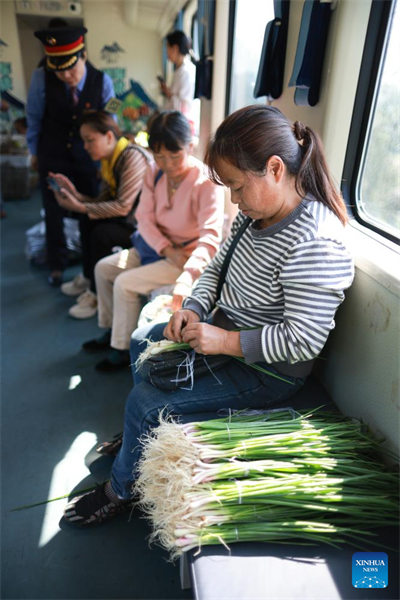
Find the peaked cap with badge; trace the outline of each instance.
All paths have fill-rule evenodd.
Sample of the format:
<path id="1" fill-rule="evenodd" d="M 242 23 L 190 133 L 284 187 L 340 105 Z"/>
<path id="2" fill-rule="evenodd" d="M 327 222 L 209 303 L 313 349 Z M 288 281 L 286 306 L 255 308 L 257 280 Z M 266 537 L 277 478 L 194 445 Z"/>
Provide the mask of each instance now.
<path id="1" fill-rule="evenodd" d="M 82 51 L 85 49 L 84 34 L 87 33 L 87 29 L 83 27 L 61 27 L 35 31 L 34 35 L 43 43 L 46 56 L 46 65 L 47 69 L 53 72 L 60 71 L 64 71 L 73 68 L 76 64 Z"/>

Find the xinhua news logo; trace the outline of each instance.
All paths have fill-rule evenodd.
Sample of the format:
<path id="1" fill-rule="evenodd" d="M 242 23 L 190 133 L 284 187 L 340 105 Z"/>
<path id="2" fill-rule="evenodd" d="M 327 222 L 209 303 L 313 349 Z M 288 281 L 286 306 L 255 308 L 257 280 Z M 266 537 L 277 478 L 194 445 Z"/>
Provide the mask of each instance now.
<path id="1" fill-rule="evenodd" d="M 352 558 L 352 583 L 354 588 L 385 588 L 388 584 L 388 557 L 386 553 L 382 552 L 356 552 Z"/>

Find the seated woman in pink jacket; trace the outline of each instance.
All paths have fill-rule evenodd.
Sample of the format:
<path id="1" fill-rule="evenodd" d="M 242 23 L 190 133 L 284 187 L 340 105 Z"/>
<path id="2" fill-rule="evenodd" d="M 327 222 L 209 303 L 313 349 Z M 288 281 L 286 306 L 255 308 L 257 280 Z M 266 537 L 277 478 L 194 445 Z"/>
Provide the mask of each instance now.
<path id="1" fill-rule="evenodd" d="M 138 231 L 133 239 L 134 247 L 102 259 L 96 265 L 95 276 L 98 299 L 98 326 L 107 330 L 103 336 L 82 345 L 84 349 L 91 352 L 111 346 L 110 354 L 95 366 L 98 371 L 112 371 L 129 366 L 129 349 L 131 334 L 136 328 L 144 297 L 161 286 L 174 284 L 172 310 L 179 310 L 183 301 L 190 293 L 193 285 L 217 251 L 221 240 L 224 206 L 223 189 L 212 183 L 207 177 L 203 163 L 192 156 L 192 136 L 189 122 L 180 112 L 166 111 L 157 116 L 150 128 L 149 145 L 156 161 L 149 166 L 145 175 L 142 193 L 136 216 L 138 223 Z"/>

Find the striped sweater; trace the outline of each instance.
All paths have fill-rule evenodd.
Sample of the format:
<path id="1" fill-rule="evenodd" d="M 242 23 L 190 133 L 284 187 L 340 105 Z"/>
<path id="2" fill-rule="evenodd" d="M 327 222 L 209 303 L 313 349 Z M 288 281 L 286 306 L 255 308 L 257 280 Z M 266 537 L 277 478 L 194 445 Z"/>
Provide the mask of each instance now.
<path id="1" fill-rule="evenodd" d="M 145 173 L 148 165 L 152 160 L 149 154 L 133 145 L 129 145 L 121 154 L 116 163 L 114 168 L 114 172 L 118 183 L 116 199 L 112 197 L 109 186 L 104 182 L 99 195 L 95 198 L 85 197 L 85 201 L 88 211 L 87 213 L 90 219 L 107 219 L 115 217 L 125 217 L 129 215 L 132 210 L 135 201 L 142 188 Z"/>
<path id="2" fill-rule="evenodd" d="M 336 216 L 322 204 L 312 199 L 304 199 L 294 211 L 280 222 L 261 230 L 257 229 L 255 223 L 251 223 L 242 236 L 232 256 L 220 297 L 217 304 L 237 327 L 252 327 L 257 329 L 241 331 L 240 336 L 241 346 L 246 363 L 263 362 L 286 366 L 314 359 L 321 351 L 334 324 L 334 314 L 344 298 L 344 290 L 351 285 L 354 275 L 353 261 L 346 248 L 344 228 Z M 214 307 L 219 273 L 229 245 L 245 217 L 240 213 L 233 223 L 230 235 L 201 277 L 193 293 L 184 303 L 184 307 L 195 311 L 203 321 Z M 281 369 L 291 375 L 291 369 Z"/>

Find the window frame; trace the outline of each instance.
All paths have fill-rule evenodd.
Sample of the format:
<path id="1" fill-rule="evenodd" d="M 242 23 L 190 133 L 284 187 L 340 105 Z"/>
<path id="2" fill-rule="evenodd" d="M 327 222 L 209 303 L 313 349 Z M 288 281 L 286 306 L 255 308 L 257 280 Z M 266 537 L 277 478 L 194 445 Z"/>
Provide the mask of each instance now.
<path id="1" fill-rule="evenodd" d="M 238 0 L 229 0 L 228 34 L 227 49 L 227 67 L 225 95 L 225 118 L 231 114 L 232 84 L 232 78 L 234 51 L 235 35 Z M 262 55 L 263 41 L 263 37 L 262 39 L 260 53 L 258 60 L 259 62 Z M 271 3 L 274 7 L 274 14 L 276 17 L 276 9 L 272 2 Z M 257 103 L 257 98 L 253 100 Z M 266 21 L 265 26 L 267 25 L 268 21 Z M 268 99 L 264 96 L 265 100 Z M 257 70 L 256 72 L 256 78 L 257 76 Z M 265 29 L 263 35 L 264 37 Z"/>
<path id="2" fill-rule="evenodd" d="M 234 38 L 236 17 L 236 0 L 231 0 L 229 8 L 228 40 L 227 70 L 226 83 L 225 106 L 225 118 L 230 114 L 231 88 L 232 77 L 233 55 Z"/>
<path id="3" fill-rule="evenodd" d="M 194 54 L 195 60 L 198 61 L 199 59 L 199 53 L 196 52 L 194 46 L 193 48 L 194 44 L 195 31 L 197 34 L 198 22 L 198 10 L 196 10 L 191 19 L 191 24 L 190 33 L 192 45 L 192 47 Z"/>
<path id="4" fill-rule="evenodd" d="M 358 209 L 356 201 L 365 150 L 368 146 L 372 128 L 378 90 L 377 87 L 384 63 L 388 42 L 389 28 L 394 11 L 396 0 L 372 0 L 371 8 L 356 94 L 344 164 L 341 190 L 351 216 L 363 226 L 396 243 L 400 244 L 400 237 L 392 234 L 364 218 Z"/>

